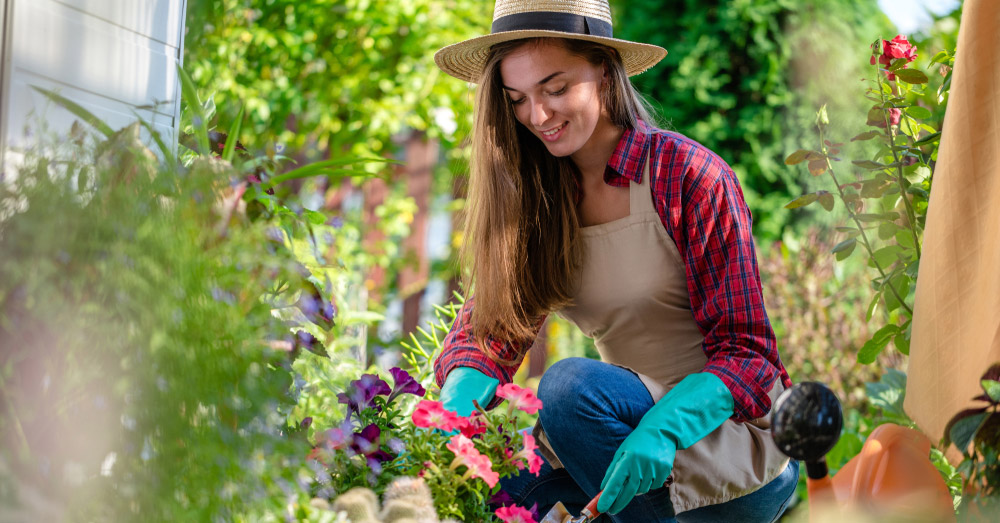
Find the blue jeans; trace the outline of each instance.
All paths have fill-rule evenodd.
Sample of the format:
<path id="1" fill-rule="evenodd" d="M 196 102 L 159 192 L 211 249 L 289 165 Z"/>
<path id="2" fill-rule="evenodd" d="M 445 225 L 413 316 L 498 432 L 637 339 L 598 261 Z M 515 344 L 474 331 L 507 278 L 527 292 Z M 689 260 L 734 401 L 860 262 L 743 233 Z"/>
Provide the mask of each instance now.
<path id="1" fill-rule="evenodd" d="M 587 358 L 567 358 L 552 365 L 543 376 L 537 392 L 544 405 L 539 414 L 541 423 L 555 452 L 565 468 L 553 469 L 546 460 L 537 476 L 523 470 L 519 476 L 501 479 L 501 487 L 519 506 L 530 507 L 537 502 L 541 517 L 559 500 L 575 517 L 597 493 L 606 471 L 618 447 L 634 429 L 653 402 L 646 388 L 634 373 L 620 367 Z M 793 459 L 787 468 L 775 479 L 755 492 L 727 502 L 675 514 L 665 486 L 636 497 L 617 515 L 602 515 L 597 521 L 630 522 L 773 522 L 782 514 L 795 493 L 799 472 L 798 464 Z"/>

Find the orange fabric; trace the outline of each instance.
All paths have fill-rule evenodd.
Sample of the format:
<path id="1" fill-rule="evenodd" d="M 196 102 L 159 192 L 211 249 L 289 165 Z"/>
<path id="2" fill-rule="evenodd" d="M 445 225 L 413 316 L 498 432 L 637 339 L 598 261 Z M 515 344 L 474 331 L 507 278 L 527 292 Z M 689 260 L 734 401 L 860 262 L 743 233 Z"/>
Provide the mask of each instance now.
<path id="1" fill-rule="evenodd" d="M 966 0 L 957 43 L 957 56 L 930 200 L 917 285 L 905 409 L 926 435 L 938 442 L 949 419 L 959 411 L 972 405 L 971 398 L 980 393 L 979 378 L 992 362 L 1000 361 L 1000 2 L 993 0 Z"/>

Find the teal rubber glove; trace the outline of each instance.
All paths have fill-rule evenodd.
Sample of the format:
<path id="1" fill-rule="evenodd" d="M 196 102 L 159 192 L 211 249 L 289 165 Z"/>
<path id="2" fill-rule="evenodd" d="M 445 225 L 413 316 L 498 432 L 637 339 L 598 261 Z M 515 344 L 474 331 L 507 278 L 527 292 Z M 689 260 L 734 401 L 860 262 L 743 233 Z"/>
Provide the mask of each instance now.
<path id="1" fill-rule="evenodd" d="M 446 378 L 440 394 L 440 399 L 444 408 L 454 412 L 461 416 L 468 416 L 476 409 L 471 401 L 476 400 L 484 409 L 494 397 L 499 381 L 475 369 L 468 367 L 457 367 L 450 371 Z"/>
<path id="2" fill-rule="evenodd" d="M 686 377 L 672 389 L 643 416 L 635 430 L 624 440 L 614 456 L 601 485 L 602 493 L 597 506 L 598 512 L 614 514 L 620 512 L 635 496 L 663 486 L 671 472 L 677 450 L 689 447 L 712 432 L 734 413 L 734 402 L 730 392 L 721 379 L 711 373 L 695 373 Z"/>

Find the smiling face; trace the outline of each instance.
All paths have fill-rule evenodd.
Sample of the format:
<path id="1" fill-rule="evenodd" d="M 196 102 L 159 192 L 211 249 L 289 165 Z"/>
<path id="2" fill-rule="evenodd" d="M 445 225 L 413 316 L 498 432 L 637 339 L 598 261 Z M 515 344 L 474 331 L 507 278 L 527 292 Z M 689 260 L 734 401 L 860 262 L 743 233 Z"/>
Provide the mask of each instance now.
<path id="1" fill-rule="evenodd" d="M 603 66 L 592 64 L 582 57 L 572 54 L 559 44 L 543 41 L 521 46 L 503 59 L 500 64 L 503 87 L 511 101 L 517 120 L 544 143 L 550 153 L 557 157 L 570 156 L 585 148 L 597 136 L 601 136 L 600 130 L 612 124 L 602 106 L 600 93 L 607 76 Z"/>

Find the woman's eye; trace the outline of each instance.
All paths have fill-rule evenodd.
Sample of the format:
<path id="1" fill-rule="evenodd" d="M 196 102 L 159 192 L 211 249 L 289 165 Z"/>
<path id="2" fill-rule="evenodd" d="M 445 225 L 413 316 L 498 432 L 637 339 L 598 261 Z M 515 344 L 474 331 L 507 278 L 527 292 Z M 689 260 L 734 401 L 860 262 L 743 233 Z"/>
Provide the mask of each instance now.
<path id="1" fill-rule="evenodd" d="M 513 106 L 514 105 L 518 105 L 524 102 L 525 98 L 523 97 L 520 99 L 515 100 L 511 98 L 510 100 Z"/>
<path id="2" fill-rule="evenodd" d="M 550 93 L 553 96 L 557 96 L 565 93 L 566 89 L 565 85 L 564 87 L 563 87 L 557 91 Z"/>

